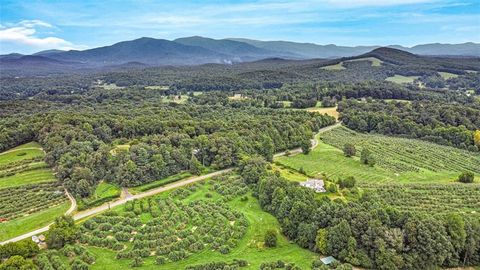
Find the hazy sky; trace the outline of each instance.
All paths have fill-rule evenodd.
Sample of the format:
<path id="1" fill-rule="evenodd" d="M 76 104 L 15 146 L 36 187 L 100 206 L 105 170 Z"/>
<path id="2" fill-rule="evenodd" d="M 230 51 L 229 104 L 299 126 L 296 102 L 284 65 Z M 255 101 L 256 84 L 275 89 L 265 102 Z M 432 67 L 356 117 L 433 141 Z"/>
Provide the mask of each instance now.
<path id="1" fill-rule="evenodd" d="M 480 0 L 309 0 L 287 1 L 198 1 L 194 0 L 184 1 L 175 0 L 165 1 L 110 1 L 106 0 L 62 1 L 20 1 L 0 0 L 0 54 L 13 52 L 30 53 L 47 49 L 82 49 L 102 46 L 146 36 L 167 39 L 196 35 L 218 38 L 239 37 L 267 40 L 286 40 L 321 44 L 354 45 L 392 45 L 397 44 L 409 46 L 424 43 L 447 43 L 480 42 Z"/>

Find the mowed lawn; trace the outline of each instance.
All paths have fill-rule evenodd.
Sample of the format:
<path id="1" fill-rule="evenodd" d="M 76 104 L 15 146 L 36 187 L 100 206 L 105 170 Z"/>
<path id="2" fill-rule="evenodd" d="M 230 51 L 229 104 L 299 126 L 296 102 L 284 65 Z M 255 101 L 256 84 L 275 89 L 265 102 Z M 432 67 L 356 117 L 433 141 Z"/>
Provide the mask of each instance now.
<path id="1" fill-rule="evenodd" d="M 114 199 L 120 197 L 121 191 L 119 187 L 115 185 L 102 181 L 96 187 L 94 193 L 90 197 L 86 198 L 80 200 L 77 198 L 79 205 L 79 210 L 93 207 Z"/>
<path id="2" fill-rule="evenodd" d="M 31 142 L 8 150 L 1 153 L 0 154 L 0 166 L 3 165 L 13 162 L 19 161 L 21 160 L 44 156 L 44 152 L 41 150 L 41 146 L 37 143 L 33 142 Z"/>
<path id="3" fill-rule="evenodd" d="M 4 223 L 0 223 L 0 241 L 4 241 L 6 240 L 20 235 L 43 227 L 53 222 L 55 217 L 63 215 L 70 207 L 70 202 L 66 202 L 56 206 L 42 211 L 31 214 L 27 216 L 9 221 Z"/>
<path id="4" fill-rule="evenodd" d="M 154 264 L 155 257 L 149 257 L 144 260 L 145 264 L 140 268 L 145 269 L 168 269 L 170 270 L 183 269 L 188 265 L 200 264 L 215 261 L 227 261 L 231 262 L 234 259 L 244 259 L 249 262 L 249 266 L 241 269 L 259 269 L 260 263 L 281 260 L 288 262 L 292 262 L 304 269 L 310 269 L 311 264 L 318 255 L 308 250 L 301 248 L 297 245 L 288 241 L 281 233 L 280 226 L 276 218 L 262 210 L 257 200 L 249 194 L 247 201 L 241 201 L 239 196 L 228 203 L 229 206 L 241 212 L 245 215 L 249 222 L 247 233 L 239 242 L 236 248 L 232 249 L 230 253 L 223 255 L 217 251 L 207 250 L 194 254 L 183 260 L 176 262 L 170 262 L 161 266 Z M 88 247 L 89 250 L 93 252 L 96 258 L 96 262 L 90 269 L 129 269 L 132 259 L 124 259 L 118 260 L 114 258 L 116 253 L 107 249 L 95 247 Z M 201 186 L 192 194 L 182 201 L 187 203 L 194 200 L 217 200 L 221 197 L 217 193 L 208 190 L 209 184 Z M 266 231 L 272 229 L 278 232 L 278 245 L 274 248 L 266 248 L 263 244 L 263 238 Z M 164 198 L 169 196 L 170 192 L 166 192 L 158 196 Z M 122 212 L 123 210 L 123 205 L 112 210 Z M 212 198 L 206 198 L 206 193 L 212 194 Z M 148 217 L 142 216 L 142 219 L 148 219 Z"/>
<path id="5" fill-rule="evenodd" d="M 39 168 L 37 169 L 29 170 L 22 172 L 20 172 L 14 175 L 0 178 L 0 188 L 3 188 L 19 186 L 27 184 L 37 183 L 44 182 L 52 181 L 56 181 L 56 179 L 52 172 L 50 168 Z"/>

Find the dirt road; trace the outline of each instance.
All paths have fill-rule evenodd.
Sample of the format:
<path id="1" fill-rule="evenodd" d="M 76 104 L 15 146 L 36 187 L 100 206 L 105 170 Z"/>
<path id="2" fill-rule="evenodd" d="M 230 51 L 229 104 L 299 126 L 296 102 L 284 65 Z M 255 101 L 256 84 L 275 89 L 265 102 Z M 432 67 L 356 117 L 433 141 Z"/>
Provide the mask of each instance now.
<path id="1" fill-rule="evenodd" d="M 226 169 L 200 176 L 193 177 L 183 180 L 182 180 L 157 188 L 141 193 L 135 195 L 127 196 L 118 200 L 108 203 L 102 205 L 94 208 L 79 212 L 73 215 L 73 220 L 79 220 L 84 218 L 90 216 L 100 213 L 116 206 L 124 204 L 128 201 L 138 199 L 151 196 L 173 189 L 193 183 L 209 178 L 230 172 L 234 169 L 232 168 Z M 7 244 L 5 243 L 19 241 L 30 237 L 36 235 L 46 232 L 51 224 L 44 227 L 24 234 L 10 239 L 0 243 L 0 245 Z M 76 202 L 74 198 L 67 192 L 67 196 L 71 200 L 72 204 L 70 208 L 66 213 L 67 215 L 72 213 L 76 207 Z"/>

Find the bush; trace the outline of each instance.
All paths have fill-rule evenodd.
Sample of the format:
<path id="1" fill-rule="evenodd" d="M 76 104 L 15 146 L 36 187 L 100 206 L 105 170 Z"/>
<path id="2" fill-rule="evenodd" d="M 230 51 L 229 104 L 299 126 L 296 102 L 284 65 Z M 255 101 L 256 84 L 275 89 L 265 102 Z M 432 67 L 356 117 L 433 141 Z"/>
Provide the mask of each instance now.
<path id="1" fill-rule="evenodd" d="M 277 236 L 275 231 L 273 230 L 268 230 L 266 233 L 264 238 L 265 246 L 270 247 L 276 247 L 277 243 Z"/>
<path id="2" fill-rule="evenodd" d="M 356 152 L 356 149 L 354 145 L 350 143 L 346 143 L 343 148 L 343 152 L 346 157 L 350 157 L 355 156 Z"/>
<path id="3" fill-rule="evenodd" d="M 365 148 L 365 149 L 362 150 L 361 154 L 361 158 L 360 158 L 362 163 L 368 165 L 369 165 L 373 167 L 376 163 L 375 158 L 374 159 L 373 155 L 370 150 Z"/>
<path id="4" fill-rule="evenodd" d="M 139 267 L 143 265 L 143 259 L 141 257 L 138 257 L 134 258 L 134 259 L 131 264 L 131 267 Z"/>
<path id="5" fill-rule="evenodd" d="M 474 173 L 470 172 L 466 172 L 462 173 L 458 178 L 458 181 L 464 183 L 473 183 L 474 179 Z"/>
<path id="6" fill-rule="evenodd" d="M 72 270 L 88 270 L 89 268 L 88 264 L 87 264 L 79 259 L 75 259 L 72 264 L 72 266 L 71 264 Z"/>
<path id="7" fill-rule="evenodd" d="M 339 186 L 341 189 L 346 188 L 353 188 L 355 185 L 356 181 L 354 177 L 352 176 L 350 176 L 344 179 L 340 179 L 338 182 Z"/>
<path id="8" fill-rule="evenodd" d="M 166 263 L 166 258 L 163 256 L 157 256 L 155 262 L 157 265 L 161 265 Z"/>

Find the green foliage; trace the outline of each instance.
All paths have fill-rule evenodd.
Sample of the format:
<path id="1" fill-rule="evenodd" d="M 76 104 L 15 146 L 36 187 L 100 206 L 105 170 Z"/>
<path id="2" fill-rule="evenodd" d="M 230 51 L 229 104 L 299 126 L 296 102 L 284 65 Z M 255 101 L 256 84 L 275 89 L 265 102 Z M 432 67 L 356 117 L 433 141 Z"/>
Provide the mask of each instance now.
<path id="1" fill-rule="evenodd" d="M 360 159 L 362 163 L 370 166 L 373 167 L 376 163 L 375 159 L 373 155 L 369 149 L 365 148 L 361 150 L 361 155 Z"/>
<path id="2" fill-rule="evenodd" d="M 359 102 L 352 100 L 342 102 L 342 120 L 345 125 L 350 128 L 362 132 L 374 132 L 389 135 L 399 135 L 426 140 L 441 144 L 474 151 L 479 151 L 474 146 L 474 131 L 480 128 L 480 109 L 476 106 L 454 104 L 443 102 L 436 102 L 423 100 L 410 103 L 402 102 L 397 102 L 391 103 L 383 101 L 367 102 Z"/>
<path id="3" fill-rule="evenodd" d="M 468 257 L 463 256 L 463 249 L 479 239 L 478 233 L 473 233 L 472 229 L 477 227 L 480 221 L 475 215 L 465 215 L 461 217 L 446 217 L 442 215 L 433 215 L 434 211 L 423 214 L 416 211 L 401 212 L 381 204 L 375 196 L 364 196 L 357 202 L 352 201 L 347 204 L 328 200 L 315 200 L 313 191 L 301 187 L 275 175 L 269 175 L 257 184 L 258 194 L 262 206 L 278 218 L 282 225 L 282 229 L 286 236 L 300 245 L 315 249 L 326 245 L 327 254 L 356 265 L 370 268 L 391 269 L 426 269 L 441 266 L 457 266 L 461 264 L 459 258 L 465 258 L 465 265 L 475 265 L 480 261 L 480 257 L 475 255 Z M 319 237 L 319 228 L 326 231 L 325 237 L 322 230 Z M 478 249 L 480 242 L 473 244 Z"/>
<path id="4" fill-rule="evenodd" d="M 266 173 L 267 172 L 266 167 L 267 164 L 263 158 L 259 157 L 249 157 L 242 160 L 239 167 L 239 172 L 241 176 L 245 179 L 245 182 L 250 184 L 252 183 L 256 183 L 262 178 L 263 178 Z"/>
<path id="5" fill-rule="evenodd" d="M 338 182 L 339 186 L 341 189 L 348 188 L 353 188 L 355 186 L 356 182 L 356 181 L 355 177 L 351 176 L 350 176 L 343 179 L 339 179 Z"/>
<path id="6" fill-rule="evenodd" d="M 320 253 L 321 254 L 326 255 L 327 253 L 327 230 L 323 228 L 317 231 L 316 242 L 316 247 Z"/>
<path id="7" fill-rule="evenodd" d="M 473 183 L 474 179 L 474 173 L 470 172 L 464 172 L 458 177 L 458 181 L 464 183 Z"/>
<path id="8" fill-rule="evenodd" d="M 270 247 L 276 247 L 277 243 L 277 233 L 273 230 L 269 230 L 265 233 L 264 240 L 265 246 Z"/>
<path id="9" fill-rule="evenodd" d="M 327 132 L 323 133 L 321 137 L 322 141 L 341 149 L 347 143 L 351 143 L 355 145 L 358 150 L 368 149 L 375 157 L 377 166 L 395 173 L 404 173 L 413 172 L 418 173 L 428 171 L 434 172 L 447 171 L 459 172 L 467 170 L 475 172 L 479 172 L 480 156 L 474 153 L 419 140 L 392 137 L 380 135 L 369 134 L 365 134 L 353 131 L 344 127 L 340 127 Z M 414 174 L 409 178 L 420 176 L 420 174 Z"/>
<path id="10" fill-rule="evenodd" d="M 142 258 L 140 257 L 135 257 L 131 264 L 131 267 L 139 267 L 143 265 L 143 263 L 144 263 Z"/>
<path id="11" fill-rule="evenodd" d="M 27 240 L 22 240 L 17 242 L 13 242 L 7 243 L 3 245 L 0 245 L 0 259 L 7 259 L 13 256 L 18 256 L 16 255 L 26 258 L 30 258 L 38 254 L 39 250 L 38 246 L 34 242 L 29 239 L 25 239 Z"/>
<path id="12" fill-rule="evenodd" d="M 50 227 L 47 233 L 46 238 L 46 242 L 49 248 L 57 249 L 61 248 L 65 245 L 73 242 L 77 239 L 78 235 L 78 229 L 74 222 L 73 218 L 70 216 L 63 216 L 56 218 L 54 223 Z"/>
<path id="13" fill-rule="evenodd" d="M 343 147 L 343 152 L 346 157 L 351 157 L 356 155 L 356 149 L 354 145 L 350 143 L 345 143 Z"/>
<path id="14" fill-rule="evenodd" d="M 0 270 L 34 270 L 36 269 L 32 261 L 31 260 L 27 260 L 21 256 L 17 255 L 10 257 L 7 260 L 0 264 Z"/>

